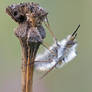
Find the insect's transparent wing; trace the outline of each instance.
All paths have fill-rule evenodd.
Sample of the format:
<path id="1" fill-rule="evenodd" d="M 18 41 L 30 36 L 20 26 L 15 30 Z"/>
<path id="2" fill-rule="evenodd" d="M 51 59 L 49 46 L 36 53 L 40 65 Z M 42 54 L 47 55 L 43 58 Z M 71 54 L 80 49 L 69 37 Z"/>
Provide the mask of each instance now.
<path id="1" fill-rule="evenodd" d="M 57 63 L 54 61 L 49 61 L 43 62 L 45 61 L 38 61 L 40 62 L 35 62 L 34 66 L 35 64 L 35 69 L 38 71 L 48 71 Z"/>
<path id="2" fill-rule="evenodd" d="M 52 45 L 48 51 L 47 49 L 43 52 L 45 53 L 40 54 L 36 57 L 35 61 L 42 61 L 40 62 L 35 62 L 35 69 L 41 71 L 47 71 L 53 67 L 56 63 L 57 59 L 57 47 L 54 43 L 53 47 Z M 52 51 L 53 51 L 53 52 L 52 53 Z M 56 55 L 55 56 L 55 54 L 56 54 Z M 45 62 L 44 63 L 44 61 L 45 61 Z"/>

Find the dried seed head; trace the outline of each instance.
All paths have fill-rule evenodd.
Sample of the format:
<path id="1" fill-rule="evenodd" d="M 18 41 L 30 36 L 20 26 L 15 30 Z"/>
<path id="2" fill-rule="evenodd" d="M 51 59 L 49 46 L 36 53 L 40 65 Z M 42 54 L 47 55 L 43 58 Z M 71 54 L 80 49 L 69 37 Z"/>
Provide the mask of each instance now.
<path id="1" fill-rule="evenodd" d="M 42 8 L 41 8 L 39 4 L 35 3 L 31 2 L 33 3 L 26 3 L 14 4 L 10 6 L 9 5 L 6 9 L 6 13 L 7 11 L 8 15 L 12 17 L 12 19 L 19 23 L 22 23 L 27 22 L 34 23 L 31 25 L 37 26 L 41 24 L 45 19 L 46 18 L 48 13 Z"/>
<path id="2" fill-rule="evenodd" d="M 27 39 L 28 39 L 28 43 L 30 43 L 34 42 L 35 43 L 40 42 L 41 43 L 42 42 L 42 38 L 37 28 L 38 27 L 31 27 L 28 32 Z"/>

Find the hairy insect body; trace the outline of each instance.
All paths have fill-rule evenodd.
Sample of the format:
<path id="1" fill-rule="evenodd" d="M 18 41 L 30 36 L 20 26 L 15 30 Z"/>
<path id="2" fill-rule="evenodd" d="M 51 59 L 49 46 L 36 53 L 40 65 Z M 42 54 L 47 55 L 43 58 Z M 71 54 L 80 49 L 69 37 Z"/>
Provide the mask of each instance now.
<path id="1" fill-rule="evenodd" d="M 70 35 L 65 39 L 57 42 L 57 45 L 56 43 L 51 46 L 50 49 L 50 50 L 54 52 L 52 54 L 50 51 L 46 50 L 45 53 L 41 54 L 37 56 L 35 61 L 39 61 L 40 62 L 36 62 L 35 65 L 35 69 L 41 71 L 47 71 L 51 69 L 52 67 L 53 66 L 57 63 L 56 67 L 58 68 L 62 67 L 65 63 L 67 63 L 73 59 L 75 58 L 76 54 L 76 48 L 77 44 L 75 40 L 72 41 L 71 40 L 70 37 L 71 39 L 71 35 Z M 71 42 L 71 43 L 70 45 L 70 40 Z M 41 62 L 42 61 L 44 62 Z"/>

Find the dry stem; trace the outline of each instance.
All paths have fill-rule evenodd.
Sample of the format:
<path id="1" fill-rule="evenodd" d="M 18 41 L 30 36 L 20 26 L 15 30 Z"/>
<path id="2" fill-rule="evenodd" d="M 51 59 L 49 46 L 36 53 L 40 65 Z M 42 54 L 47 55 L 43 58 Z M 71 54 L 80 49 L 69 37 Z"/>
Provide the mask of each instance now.
<path id="1" fill-rule="evenodd" d="M 28 54 L 27 56 L 27 50 L 26 43 L 25 43 L 20 39 L 19 38 L 22 50 L 22 92 L 26 92 L 26 77 L 27 65 L 27 58 Z"/>
<path id="2" fill-rule="evenodd" d="M 33 74 L 34 68 L 34 64 L 32 65 L 31 66 L 30 61 L 32 62 L 34 62 L 34 58 L 31 58 L 31 61 L 30 58 L 30 49 L 29 47 L 28 56 L 28 60 L 27 67 L 27 71 L 26 84 L 26 92 L 32 92 L 32 88 L 33 80 Z"/>

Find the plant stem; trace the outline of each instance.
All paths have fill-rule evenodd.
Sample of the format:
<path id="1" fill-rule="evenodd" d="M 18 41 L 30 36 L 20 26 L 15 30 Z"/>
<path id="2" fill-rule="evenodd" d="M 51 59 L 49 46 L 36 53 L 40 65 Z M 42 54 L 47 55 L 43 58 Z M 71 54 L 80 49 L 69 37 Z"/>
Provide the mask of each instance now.
<path id="1" fill-rule="evenodd" d="M 29 56 L 27 54 L 28 50 L 27 52 L 27 47 L 26 42 L 20 39 L 19 40 L 21 45 L 22 51 L 22 92 L 26 92 L 26 78 L 27 66 L 27 57 Z"/>
<path id="2" fill-rule="evenodd" d="M 26 81 L 26 92 L 34 92 L 32 91 L 33 79 L 34 65 L 35 56 L 36 56 L 38 49 L 41 43 L 40 42 L 34 43 L 36 42 L 30 42 L 29 46 L 28 47 L 28 57 L 27 68 Z M 34 64 L 31 64 L 32 63 Z"/>
<path id="3" fill-rule="evenodd" d="M 27 67 L 27 71 L 26 84 L 26 92 L 32 92 L 33 79 L 33 74 L 34 68 L 34 64 L 32 64 L 31 66 L 30 61 L 33 62 L 34 62 L 34 58 L 31 58 L 30 60 L 30 49 L 28 52 L 28 60 Z"/>

